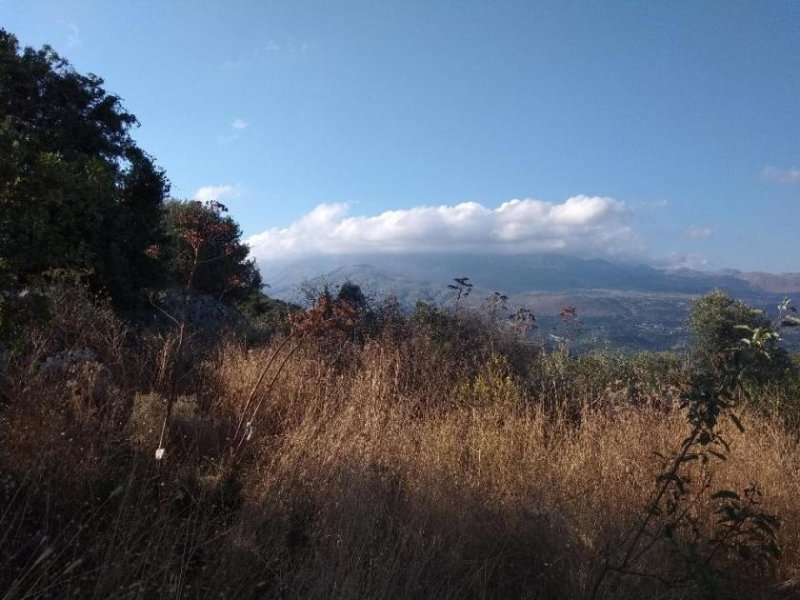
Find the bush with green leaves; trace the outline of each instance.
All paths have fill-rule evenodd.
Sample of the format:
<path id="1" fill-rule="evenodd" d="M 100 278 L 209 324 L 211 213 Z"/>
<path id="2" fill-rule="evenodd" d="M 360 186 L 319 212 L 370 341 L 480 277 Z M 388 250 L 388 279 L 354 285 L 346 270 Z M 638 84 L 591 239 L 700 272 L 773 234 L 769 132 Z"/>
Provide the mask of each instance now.
<path id="1" fill-rule="evenodd" d="M 757 349 L 753 344 L 742 346 L 742 341 L 774 330 L 773 325 L 764 312 L 749 306 L 741 300 L 731 298 L 721 290 L 715 290 L 695 300 L 691 309 L 689 322 L 694 338 L 691 352 L 694 365 L 701 371 L 712 373 L 718 372 L 734 352 L 741 364 L 741 377 L 748 383 L 763 384 L 780 379 L 791 364 L 787 352 L 780 347 L 778 335 L 770 335 L 763 342 L 763 347 Z"/>
<path id="2" fill-rule="evenodd" d="M 751 371 L 759 378 L 767 375 L 763 361 L 769 362 L 776 356 L 778 335 L 761 313 L 718 292 L 713 292 L 697 300 L 691 315 L 697 338 L 700 364 L 680 399 L 680 408 L 685 412 L 689 432 L 675 451 L 660 455 L 662 468 L 654 487 L 633 528 L 624 534 L 618 547 L 606 552 L 588 598 L 598 598 L 604 585 L 613 578 L 652 577 L 668 588 L 698 587 L 706 598 L 730 597 L 729 579 L 733 569 L 753 567 L 765 573 L 774 568 L 781 553 L 778 542 L 779 517 L 763 508 L 760 487 L 753 483 L 743 490 L 714 489 L 712 462 L 729 460 L 731 450 L 730 439 L 725 426 L 730 423 L 743 434 L 746 430 L 739 416 L 741 399 L 748 396 L 744 375 Z M 666 546 L 676 559 L 669 570 L 651 561 L 654 550 Z M 714 519 L 710 521 L 695 509 L 706 499 L 712 504 Z"/>

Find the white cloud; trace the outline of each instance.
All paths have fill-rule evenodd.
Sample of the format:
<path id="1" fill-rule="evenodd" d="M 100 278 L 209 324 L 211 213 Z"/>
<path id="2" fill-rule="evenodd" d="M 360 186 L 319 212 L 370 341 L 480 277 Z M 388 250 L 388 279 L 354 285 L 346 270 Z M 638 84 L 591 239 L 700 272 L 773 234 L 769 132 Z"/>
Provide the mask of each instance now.
<path id="1" fill-rule="evenodd" d="M 239 186 L 223 185 L 214 186 L 203 186 L 197 189 L 193 197 L 194 200 L 198 200 L 204 202 L 212 200 L 222 202 L 239 198 L 242 194 L 242 190 Z"/>
<path id="2" fill-rule="evenodd" d="M 711 238 L 714 234 L 714 229 L 710 227 L 705 227 L 691 226 L 686 229 L 683 234 L 685 239 L 694 240 L 702 240 Z"/>
<path id="3" fill-rule="evenodd" d="M 706 270 L 712 265 L 707 258 L 695 254 L 679 253 L 671 253 L 664 256 L 658 257 L 651 261 L 652 266 L 669 270 L 685 269 L 700 270 Z"/>
<path id="4" fill-rule="evenodd" d="M 248 243 L 254 256 L 261 261 L 281 260 L 323 254 L 414 252 L 494 252 L 515 253 L 555 251 L 587 256 L 627 254 L 641 249 L 640 237 L 629 227 L 630 213 L 623 203 L 608 197 L 593 197 L 580 195 L 570 198 L 560 204 L 530 199 L 508 201 L 493 209 L 476 202 L 467 202 L 450 206 L 423 206 L 402 210 L 387 211 L 375 216 L 348 216 L 348 204 L 321 204 L 286 228 L 273 228 L 249 238 Z"/>
<path id="5" fill-rule="evenodd" d="M 230 129 L 228 132 L 220 134 L 217 138 L 219 143 L 226 144 L 234 142 L 240 139 L 243 132 L 249 127 L 250 123 L 239 117 L 236 117 L 230 124 Z"/>
<path id="6" fill-rule="evenodd" d="M 70 23 L 67 27 L 68 32 L 66 44 L 68 48 L 73 48 L 81 45 L 82 41 L 78 27 L 74 24 Z"/>
<path id="7" fill-rule="evenodd" d="M 800 168 L 782 169 L 770 166 L 763 168 L 761 175 L 764 180 L 779 183 L 788 184 L 800 182 Z"/>

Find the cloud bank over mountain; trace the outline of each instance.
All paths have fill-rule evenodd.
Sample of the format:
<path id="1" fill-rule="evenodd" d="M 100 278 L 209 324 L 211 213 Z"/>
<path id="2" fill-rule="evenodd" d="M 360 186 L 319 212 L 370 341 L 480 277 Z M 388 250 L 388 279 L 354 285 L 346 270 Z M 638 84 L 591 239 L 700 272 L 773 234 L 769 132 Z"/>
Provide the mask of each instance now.
<path id="1" fill-rule="evenodd" d="M 531 199 L 507 201 L 492 209 L 477 202 L 466 202 L 454 205 L 422 206 L 401 210 L 387 211 L 374 216 L 350 215 L 350 206 L 343 203 L 320 205 L 286 228 L 273 228 L 250 237 L 247 242 L 259 262 L 289 260 L 311 256 L 359 253 L 452 252 L 528 253 L 539 252 L 557 252 L 583 256 L 624 256 L 640 251 L 642 247 L 641 237 L 631 228 L 631 213 L 624 203 L 609 197 L 577 195 L 559 203 Z"/>

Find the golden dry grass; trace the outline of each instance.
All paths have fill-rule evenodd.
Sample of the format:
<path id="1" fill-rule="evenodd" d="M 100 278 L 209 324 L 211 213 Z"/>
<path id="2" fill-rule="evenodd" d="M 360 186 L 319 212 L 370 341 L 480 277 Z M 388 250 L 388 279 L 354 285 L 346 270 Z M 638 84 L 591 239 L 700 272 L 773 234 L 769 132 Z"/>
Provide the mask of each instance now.
<path id="1" fill-rule="evenodd" d="M 662 465 L 654 453 L 675 450 L 689 430 L 683 413 L 672 407 L 665 386 L 633 405 L 616 389 L 584 391 L 555 405 L 539 397 L 549 381 L 520 382 L 493 358 L 466 379 L 457 356 L 445 361 L 424 354 L 425 340 L 382 340 L 360 346 L 344 342 L 339 352 L 307 343 L 288 360 L 273 388 L 256 392 L 263 405 L 239 460 L 204 439 L 230 438 L 243 404 L 274 345 L 247 353 L 234 344 L 223 346 L 200 367 L 195 393 L 183 397 L 181 431 L 171 439 L 166 465 L 151 460 L 157 443 L 158 401 L 109 385 L 111 411 L 80 409 L 97 400 L 68 394 L 66 385 L 32 381 L 1 414 L 0 471 L 17 486 L 6 491 L 9 508 L 2 514 L 0 569 L 6 568 L 7 597 L 51 597 L 192 598 L 230 597 L 363 598 L 584 598 L 605 556 L 611 556 L 637 521 Z M 796 436 L 776 420 L 748 412 L 744 434 L 729 426 L 730 459 L 712 462 L 714 488 L 740 489 L 757 483 L 763 491 L 764 508 L 781 518 L 782 556 L 771 573 L 732 564 L 728 582 L 752 597 L 792 597 L 791 581 L 800 576 L 800 455 Z M 701 585 L 671 589 L 648 577 L 611 578 L 601 598 L 702 598 Z M 671 569 L 668 549 L 656 547 L 641 567 L 655 573 Z M 695 510 L 712 518 L 708 496 Z M 120 406 L 128 406 L 127 422 L 120 418 Z M 83 562 L 64 575 L 75 559 Z M 45 542 L 35 536 L 47 529 Z M 53 553 L 36 562 L 52 546 Z"/>

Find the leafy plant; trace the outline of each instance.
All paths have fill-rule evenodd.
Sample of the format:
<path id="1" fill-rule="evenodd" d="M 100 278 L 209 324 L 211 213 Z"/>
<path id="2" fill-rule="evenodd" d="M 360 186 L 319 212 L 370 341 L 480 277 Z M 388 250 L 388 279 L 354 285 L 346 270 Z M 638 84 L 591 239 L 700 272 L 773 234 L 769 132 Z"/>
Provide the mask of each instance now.
<path id="1" fill-rule="evenodd" d="M 778 312 L 772 326 L 778 331 L 784 328 L 792 328 L 800 326 L 800 317 L 797 316 L 799 310 L 791 303 L 792 301 L 787 297 L 784 298 L 778 306 Z"/>
<path id="2" fill-rule="evenodd" d="M 522 394 L 520 389 L 514 380 L 507 358 L 501 354 L 493 353 L 481 367 L 471 381 L 462 385 L 459 391 L 459 397 L 461 401 L 471 406 L 498 406 L 508 410 L 520 404 Z"/>
<path id="3" fill-rule="evenodd" d="M 609 575 L 652 577 L 671 587 L 697 583 L 712 589 L 718 561 L 737 557 L 767 567 L 781 555 L 777 542 L 778 518 L 759 509 L 760 490 L 753 484 L 741 494 L 731 490 L 712 491 L 710 462 L 728 460 L 731 448 L 720 422 L 725 418 L 743 433 L 744 425 L 735 412 L 742 394 L 747 395 L 743 382 L 748 370 L 759 364 L 752 353 L 768 358 L 778 337 L 777 333 L 768 327 L 737 325 L 733 331 L 746 331 L 749 336 L 726 348 L 717 348 L 710 368 L 698 370 L 690 388 L 682 397 L 680 407 L 685 410 L 690 432 L 674 453 L 660 456 L 664 463 L 654 491 L 642 510 L 634 529 L 625 536 L 619 552 L 605 557 L 599 574 L 590 590 L 589 597 L 596 598 Z M 667 543 L 682 560 L 683 572 L 666 574 L 646 570 L 647 561 L 653 550 Z M 709 496 L 718 517 L 715 527 L 707 528 L 697 511 L 702 499 Z M 729 339 L 732 335 L 715 328 L 716 339 Z"/>
<path id="4" fill-rule="evenodd" d="M 729 359 L 732 348 L 737 348 L 736 358 L 741 364 L 743 382 L 759 385 L 778 378 L 788 365 L 788 355 L 778 346 L 780 319 L 773 324 L 762 310 L 752 308 L 742 301 L 733 299 L 723 292 L 718 290 L 696 299 L 691 309 L 689 322 L 694 338 L 691 352 L 697 369 L 708 372 L 717 372 Z M 742 336 L 747 340 L 742 348 Z M 788 310 L 788 302 L 785 307 L 778 310 Z"/>

